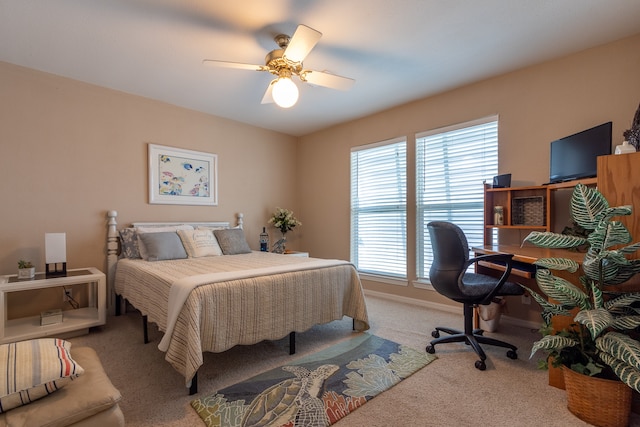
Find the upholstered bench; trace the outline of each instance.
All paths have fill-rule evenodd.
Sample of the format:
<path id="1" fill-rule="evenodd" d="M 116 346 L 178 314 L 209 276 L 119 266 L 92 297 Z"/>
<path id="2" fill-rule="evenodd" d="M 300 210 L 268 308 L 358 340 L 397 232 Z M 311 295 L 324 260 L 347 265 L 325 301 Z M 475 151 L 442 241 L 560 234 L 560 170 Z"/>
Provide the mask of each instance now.
<path id="1" fill-rule="evenodd" d="M 55 391 L 47 391 L 48 395 L 21 406 L 16 407 L 0 414 L 0 426 L 20 427 L 43 426 L 51 427 L 70 426 L 125 426 L 124 417 L 118 403 L 121 398 L 119 391 L 115 388 L 106 374 L 96 353 L 93 349 L 86 347 L 78 347 L 70 350 L 67 354 L 71 355 L 71 367 L 78 365 L 84 372 L 63 384 L 60 389 L 56 384 L 48 383 L 47 388 L 54 387 Z M 8 352 L 14 351 L 3 346 L 0 351 Z M 35 356 L 41 350 L 34 351 L 34 359 L 40 356 Z"/>

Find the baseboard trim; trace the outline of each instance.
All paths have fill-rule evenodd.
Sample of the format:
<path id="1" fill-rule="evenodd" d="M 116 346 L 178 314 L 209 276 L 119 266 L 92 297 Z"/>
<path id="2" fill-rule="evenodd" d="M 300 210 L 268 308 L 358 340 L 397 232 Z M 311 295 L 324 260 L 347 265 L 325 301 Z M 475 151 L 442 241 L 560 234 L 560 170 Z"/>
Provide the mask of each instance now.
<path id="1" fill-rule="evenodd" d="M 407 304 L 416 305 L 423 307 L 460 315 L 462 318 L 462 313 L 459 307 L 408 297 L 377 291 L 364 289 L 365 296 L 369 295 L 371 296 Z M 516 326 L 536 330 L 540 329 L 542 321 L 538 322 L 524 320 L 505 315 L 503 314 L 500 319 L 501 322 L 507 323 Z"/>

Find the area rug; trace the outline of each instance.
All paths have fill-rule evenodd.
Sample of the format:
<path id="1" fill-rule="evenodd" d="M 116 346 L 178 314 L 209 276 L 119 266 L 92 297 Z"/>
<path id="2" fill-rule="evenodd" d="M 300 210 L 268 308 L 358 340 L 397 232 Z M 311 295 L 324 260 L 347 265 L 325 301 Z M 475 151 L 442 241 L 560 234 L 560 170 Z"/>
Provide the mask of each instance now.
<path id="1" fill-rule="evenodd" d="M 423 351 L 419 351 L 367 333 L 362 333 L 356 337 L 314 354 L 296 360 L 285 366 L 271 370 L 219 391 L 215 394 L 191 401 L 191 405 L 208 427 L 273 426 L 291 427 L 298 426 L 329 426 L 433 361 L 436 357 Z"/>

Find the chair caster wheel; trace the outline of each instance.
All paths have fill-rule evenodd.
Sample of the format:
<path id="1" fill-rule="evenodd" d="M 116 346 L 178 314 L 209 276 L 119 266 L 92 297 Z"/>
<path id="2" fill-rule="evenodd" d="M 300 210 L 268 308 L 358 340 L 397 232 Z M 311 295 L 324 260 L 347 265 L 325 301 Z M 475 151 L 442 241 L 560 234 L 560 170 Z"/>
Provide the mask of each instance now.
<path id="1" fill-rule="evenodd" d="M 431 334 L 433 338 L 439 338 L 440 336 L 440 335 L 439 331 L 435 330 L 431 333 Z"/>
<path id="2" fill-rule="evenodd" d="M 433 345 L 430 344 L 426 346 L 426 352 L 430 354 L 434 354 L 435 353 L 435 349 Z"/>
<path id="3" fill-rule="evenodd" d="M 486 365 L 484 361 L 483 360 L 479 360 L 475 362 L 475 367 L 479 370 L 483 371 L 486 370 Z"/>
<path id="4" fill-rule="evenodd" d="M 518 358 L 518 356 L 515 350 L 508 350 L 507 355 L 509 358 L 514 360 Z"/>

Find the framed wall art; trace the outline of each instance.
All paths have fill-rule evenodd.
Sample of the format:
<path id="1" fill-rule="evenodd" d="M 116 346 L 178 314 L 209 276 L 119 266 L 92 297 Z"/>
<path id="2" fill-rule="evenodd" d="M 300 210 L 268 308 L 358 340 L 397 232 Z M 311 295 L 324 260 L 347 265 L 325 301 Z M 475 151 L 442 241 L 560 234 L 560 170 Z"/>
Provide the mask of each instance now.
<path id="1" fill-rule="evenodd" d="M 213 154 L 171 147 L 149 144 L 148 148 L 149 160 L 149 203 L 156 204 L 205 205 L 214 206 L 218 204 L 217 195 L 217 155 Z"/>

